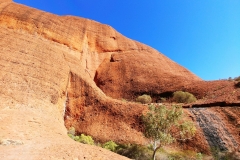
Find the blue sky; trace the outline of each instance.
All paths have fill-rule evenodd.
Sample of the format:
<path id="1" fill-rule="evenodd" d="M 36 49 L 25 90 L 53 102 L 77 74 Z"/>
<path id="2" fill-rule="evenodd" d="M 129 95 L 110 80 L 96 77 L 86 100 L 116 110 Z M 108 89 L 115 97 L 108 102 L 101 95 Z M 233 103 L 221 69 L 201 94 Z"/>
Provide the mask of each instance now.
<path id="1" fill-rule="evenodd" d="M 156 49 L 170 58 L 179 64 L 190 70 L 204 80 L 215 80 L 232 77 L 240 76 L 240 0 L 153 0 L 149 1 L 145 0 L 13 0 L 16 2 L 59 15 L 72 15 L 91 19 L 111 26 L 124 35 L 130 38 L 146 44 Z"/>

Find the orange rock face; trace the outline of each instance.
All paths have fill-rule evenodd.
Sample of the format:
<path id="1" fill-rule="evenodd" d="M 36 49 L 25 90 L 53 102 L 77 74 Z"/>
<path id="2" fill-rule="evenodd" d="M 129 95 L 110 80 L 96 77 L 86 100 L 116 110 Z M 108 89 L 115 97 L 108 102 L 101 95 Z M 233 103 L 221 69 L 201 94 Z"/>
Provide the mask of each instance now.
<path id="1" fill-rule="evenodd" d="M 151 94 L 155 101 L 164 94 L 184 89 L 202 97 L 211 90 L 211 87 L 204 90 L 200 89 L 202 85 L 207 86 L 201 79 L 157 51 L 141 43 L 128 39 L 110 27 L 91 20 L 69 16 L 59 16 L 44 12 L 5 0 L 0 0 L 0 102 L 0 140 L 10 143 L 6 146 L 0 144 L 0 156 L 4 159 L 119 159 L 126 159 L 103 149 L 77 143 L 68 138 L 66 128 L 73 126 L 77 129 L 77 132 L 91 135 L 97 140 L 103 142 L 109 140 L 113 140 L 117 142 L 146 143 L 146 139 L 142 135 L 142 125 L 139 117 L 146 111 L 146 107 L 138 104 L 116 100 L 121 98 L 134 99 L 139 95 L 146 93 Z M 238 89 L 234 96 L 238 97 Z M 199 134 L 198 138 L 203 136 Z"/>
<path id="2" fill-rule="evenodd" d="M 0 98 L 1 102 L 0 107 L 0 134 L 1 144 L 7 145 L 0 145 L 0 155 L 1 159 L 110 159 L 127 159 L 123 157 L 103 149 L 77 143 L 68 138 L 64 122 L 65 110 L 68 104 L 70 109 L 75 107 L 76 111 L 84 111 L 80 108 L 91 108 L 88 104 L 82 106 L 83 98 L 92 95 L 92 101 L 98 100 L 105 105 L 116 103 L 121 105 L 121 102 L 114 102 L 114 100 L 108 100 L 104 93 L 98 89 L 93 81 L 95 70 L 106 55 L 91 50 L 88 44 L 87 37 L 95 27 L 99 29 L 99 34 L 109 26 L 102 26 L 98 23 L 88 20 L 72 17 L 60 17 L 20 5 L 10 2 L 0 1 L 0 35 L 1 39 L 0 44 Z M 144 141 L 139 129 L 131 128 L 129 122 L 119 121 L 118 130 L 119 134 L 121 129 L 127 133 L 132 131 Z M 99 122 L 110 123 L 112 119 L 107 118 L 97 119 L 95 124 L 91 123 L 86 133 L 92 131 Z M 138 116 L 133 114 L 131 123 L 137 122 Z M 67 119 L 73 119 L 71 124 L 80 117 L 73 117 L 68 115 Z M 89 33 L 82 28 L 81 25 L 86 25 Z M 115 112 L 119 115 L 118 110 L 122 108 L 117 108 Z M 74 27 L 69 30 L 67 26 Z M 98 136 L 103 133 L 99 131 Z M 100 37 L 90 37 L 96 39 Z M 89 124 L 92 121 L 88 119 Z M 108 132 L 105 137 L 109 136 Z M 88 26 L 87 23 L 92 24 Z"/>
<path id="3" fill-rule="evenodd" d="M 141 49 L 135 50 L 128 50 L 116 52 L 112 53 L 110 58 L 105 60 L 100 66 L 97 70 L 96 75 L 94 80 L 99 87 L 108 95 L 115 98 L 119 98 L 134 99 L 138 96 L 146 93 L 150 95 L 154 98 L 160 97 L 161 93 L 181 90 L 185 86 L 193 82 L 198 82 L 202 80 L 187 70 L 155 50 L 146 46 L 142 45 Z"/>

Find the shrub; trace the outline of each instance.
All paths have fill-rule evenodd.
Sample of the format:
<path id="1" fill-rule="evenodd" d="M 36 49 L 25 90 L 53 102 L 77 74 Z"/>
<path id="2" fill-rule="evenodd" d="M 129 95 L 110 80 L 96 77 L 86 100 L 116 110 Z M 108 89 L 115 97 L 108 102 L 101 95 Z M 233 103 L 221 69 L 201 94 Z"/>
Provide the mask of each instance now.
<path id="1" fill-rule="evenodd" d="M 203 157 L 202 153 L 197 153 L 196 156 L 196 160 L 202 160 L 203 158 Z"/>
<path id="2" fill-rule="evenodd" d="M 145 94 L 136 98 L 136 102 L 139 102 L 143 104 L 151 103 L 152 101 L 152 100 L 151 96 Z"/>
<path id="3" fill-rule="evenodd" d="M 237 155 L 233 152 L 226 152 L 228 153 L 224 153 L 223 156 L 222 155 L 220 159 L 225 160 L 238 160 L 236 159 Z"/>
<path id="4" fill-rule="evenodd" d="M 68 134 L 69 137 L 74 140 L 75 136 L 71 134 Z"/>
<path id="5" fill-rule="evenodd" d="M 233 79 L 236 81 L 240 81 L 240 76 L 237 77 Z"/>
<path id="6" fill-rule="evenodd" d="M 147 160 L 151 159 L 151 151 L 146 147 L 135 144 L 127 144 L 129 145 L 120 144 L 117 148 L 116 153 L 122 155 L 131 159 L 140 160 Z"/>
<path id="7" fill-rule="evenodd" d="M 235 86 L 236 88 L 240 88 L 240 81 L 239 81 L 235 83 Z"/>
<path id="8" fill-rule="evenodd" d="M 233 152 L 221 152 L 219 148 L 217 147 L 211 147 L 211 152 L 214 160 L 221 160 L 219 159 L 224 160 L 236 160 L 236 154 Z"/>
<path id="9" fill-rule="evenodd" d="M 115 142 L 111 141 L 109 141 L 103 144 L 103 148 L 107 149 L 113 152 L 115 152 L 117 146 L 118 146 Z"/>
<path id="10" fill-rule="evenodd" d="M 74 127 L 70 127 L 68 131 L 68 134 L 70 134 L 74 136 L 76 132 L 75 133 L 75 128 Z"/>
<path id="11" fill-rule="evenodd" d="M 211 147 L 211 152 L 214 159 L 215 160 L 219 160 L 220 159 L 220 155 L 219 152 L 220 154 L 220 149 L 217 147 Z"/>
<path id="12" fill-rule="evenodd" d="M 166 102 L 168 100 L 164 97 L 161 97 L 160 100 L 162 102 Z"/>
<path id="13" fill-rule="evenodd" d="M 173 99 L 175 102 L 182 103 L 191 103 L 196 101 L 197 100 L 195 96 L 192 94 L 188 92 L 178 91 L 177 91 L 173 93 Z"/>
<path id="14" fill-rule="evenodd" d="M 94 145 L 94 141 L 91 136 L 87 136 L 83 134 L 79 135 L 81 136 L 76 136 L 75 135 L 74 140 L 79 142 L 82 143 L 87 144 Z"/>
<path id="15" fill-rule="evenodd" d="M 121 98 L 122 102 L 127 102 L 127 100 L 123 98 L 122 99 Z"/>

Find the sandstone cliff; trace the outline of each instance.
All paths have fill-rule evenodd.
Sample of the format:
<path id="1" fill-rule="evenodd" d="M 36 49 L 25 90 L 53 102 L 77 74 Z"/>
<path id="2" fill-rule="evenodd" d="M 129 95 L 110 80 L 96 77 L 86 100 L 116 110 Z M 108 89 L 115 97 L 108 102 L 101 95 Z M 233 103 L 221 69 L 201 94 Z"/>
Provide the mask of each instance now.
<path id="1" fill-rule="evenodd" d="M 109 26 L 91 20 L 70 16 L 58 16 L 14 3 L 10 0 L 0 0 L 0 89 L 0 124 L 1 140 L 10 139 L 10 142 L 22 142 L 15 146 L 10 146 L 16 143 L 5 146 L 0 145 L 1 155 L 4 159 L 44 159 L 125 159 L 103 149 L 75 143 L 67 137 L 66 127 L 74 126 L 78 132 L 89 134 L 99 141 L 113 140 L 120 142 L 145 143 L 146 141 L 142 135 L 141 128 L 140 116 L 146 107 L 133 103 L 126 103 L 116 99 L 121 98 L 132 99 L 144 93 L 150 93 L 157 101 L 158 97 L 174 91 L 184 89 L 194 92 L 201 97 L 205 94 L 197 84 L 205 83 L 198 77 L 157 51 L 141 43 L 128 39 Z M 212 90 L 210 86 L 206 91 Z M 203 134 L 198 136 L 203 139 Z M 207 145 L 204 141 L 202 146 Z"/>
<path id="2" fill-rule="evenodd" d="M 0 35 L 1 39 L 0 44 L 0 63 L 1 67 L 0 74 L 0 115 L 1 123 L 0 134 L 1 141 L 6 142 L 7 146 L 0 145 L 0 155 L 1 159 L 110 159 L 126 159 L 111 152 L 96 147 L 92 147 L 74 142 L 66 135 L 67 131 L 64 125 L 64 118 L 65 110 L 68 98 L 68 89 L 72 88 L 76 91 L 74 95 L 80 94 L 84 97 L 93 92 L 93 101 L 97 99 L 103 103 L 113 103 L 114 100 L 105 100 L 107 98 L 101 90 L 97 88 L 91 77 L 94 72 L 94 69 L 106 55 L 97 54 L 80 51 L 84 43 L 75 39 L 80 37 L 84 30 L 77 24 L 84 25 L 94 23 L 96 26 L 90 24 L 89 29 L 102 25 L 88 20 L 71 17 L 60 17 L 10 2 L 4 1 L 0 1 Z M 129 124 L 122 121 L 118 128 L 124 130 L 128 129 Z M 75 100 L 69 92 L 69 106 Z M 133 130 L 133 133 L 140 134 L 140 132 L 130 127 L 129 130 Z M 104 122 L 110 122 L 108 118 L 103 119 Z M 87 65 L 93 67 L 90 69 L 85 68 Z M 99 27 L 100 32 L 105 27 Z M 80 108 L 85 106 L 74 106 Z M 57 27 L 62 25 L 62 29 Z M 96 119 L 96 124 L 100 121 Z M 66 19 L 70 22 L 65 23 Z M 77 28 L 68 28 L 70 26 Z M 76 38 L 72 35 L 78 35 Z M 137 118 L 133 117 L 133 121 Z M 75 44 L 71 43 L 72 40 Z"/>

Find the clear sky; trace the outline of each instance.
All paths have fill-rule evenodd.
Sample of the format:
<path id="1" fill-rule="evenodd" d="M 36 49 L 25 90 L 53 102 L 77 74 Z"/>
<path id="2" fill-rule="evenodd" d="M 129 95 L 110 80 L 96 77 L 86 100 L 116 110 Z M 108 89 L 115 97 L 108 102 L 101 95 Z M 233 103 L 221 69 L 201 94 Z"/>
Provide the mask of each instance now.
<path id="1" fill-rule="evenodd" d="M 240 0 L 13 0 L 16 2 L 59 15 L 72 15 L 91 19 L 111 26 L 124 35 L 130 38 L 146 44 L 156 49 L 170 58 L 179 64 L 190 70 L 204 80 L 215 80 L 240 76 Z"/>

